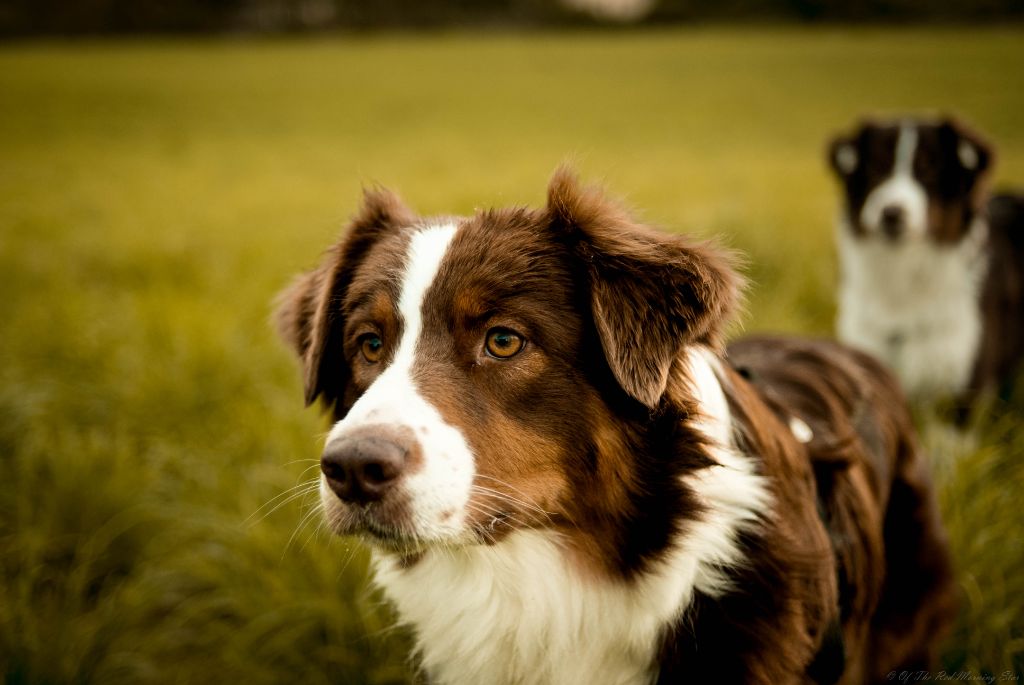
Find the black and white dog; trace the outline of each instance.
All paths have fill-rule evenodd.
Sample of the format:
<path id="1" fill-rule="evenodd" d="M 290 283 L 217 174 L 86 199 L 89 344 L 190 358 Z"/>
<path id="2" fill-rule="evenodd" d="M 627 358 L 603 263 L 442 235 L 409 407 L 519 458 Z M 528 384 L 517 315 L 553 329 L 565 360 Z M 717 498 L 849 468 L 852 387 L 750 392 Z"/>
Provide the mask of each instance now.
<path id="1" fill-rule="evenodd" d="M 965 412 L 986 388 L 1008 389 L 1024 352 L 1024 197 L 1005 194 L 988 199 L 986 184 L 995 159 L 992 147 L 980 136 L 953 119 L 931 120 L 863 121 L 853 133 L 835 138 L 828 149 L 829 162 L 843 185 L 844 197 L 837 238 L 841 273 L 837 325 L 839 338 L 884 360 L 895 370 L 909 395 L 920 400 L 954 398 Z"/>

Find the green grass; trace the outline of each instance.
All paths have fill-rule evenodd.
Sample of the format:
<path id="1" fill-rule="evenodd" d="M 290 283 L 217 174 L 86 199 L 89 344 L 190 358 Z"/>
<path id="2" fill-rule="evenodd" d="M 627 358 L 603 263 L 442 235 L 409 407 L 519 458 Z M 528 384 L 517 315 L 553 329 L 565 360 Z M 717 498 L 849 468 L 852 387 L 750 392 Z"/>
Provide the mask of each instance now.
<path id="1" fill-rule="evenodd" d="M 309 495 L 274 508 L 273 497 L 313 477 L 324 422 L 303 409 L 297 368 L 267 324 L 271 298 L 293 273 L 314 263 L 356 203 L 361 184 L 379 181 L 397 188 L 422 212 L 464 212 L 490 204 L 539 203 L 550 171 L 567 156 L 666 228 L 718 235 L 748 254 L 753 287 L 746 329 L 828 334 L 833 316 L 832 220 L 836 194 L 821 157 L 826 138 L 865 111 L 956 110 L 999 141 L 1000 178 L 1024 183 L 1024 30 L 713 30 L 613 34 L 327 38 L 308 41 L 191 41 L 9 45 L 0 48 L 0 666 L 7 683 L 404 682 L 406 643 L 365 583 L 366 558 L 356 545 L 318 533 Z M 934 452 L 964 600 L 961 621 L 944 659 L 950 667 L 1024 672 L 1024 510 L 1017 501 L 1024 478 L 1024 433 L 1009 419 L 983 430 L 971 446 L 929 423 L 926 433 Z"/>

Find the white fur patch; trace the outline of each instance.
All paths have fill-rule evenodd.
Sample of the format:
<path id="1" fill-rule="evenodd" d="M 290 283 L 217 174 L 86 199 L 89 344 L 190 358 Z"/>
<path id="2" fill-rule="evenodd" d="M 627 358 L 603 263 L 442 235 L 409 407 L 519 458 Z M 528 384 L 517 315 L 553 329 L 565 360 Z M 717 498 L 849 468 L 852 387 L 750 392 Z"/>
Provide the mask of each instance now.
<path id="1" fill-rule="evenodd" d="M 838 241 L 841 272 L 837 328 L 839 339 L 883 359 L 896 373 L 908 394 L 919 399 L 958 393 L 964 389 L 970 380 L 983 331 L 979 305 L 980 293 L 988 266 L 984 247 L 987 239 L 987 224 L 978 218 L 963 240 L 954 245 L 942 245 L 927 241 L 904 241 L 898 242 L 855 238 L 847 226 L 840 225 Z"/>
<path id="2" fill-rule="evenodd" d="M 410 509 L 411 527 L 417 536 L 424 539 L 452 539 L 464 533 L 465 512 L 475 471 L 474 457 L 461 431 L 445 422 L 439 412 L 419 392 L 412 377 L 417 345 L 422 327 L 422 308 L 424 296 L 434 279 L 442 259 L 456 231 L 455 225 L 446 225 L 424 227 L 413 235 L 409 244 L 398 309 L 404 323 L 404 330 L 392 362 L 357 401 L 345 417 L 333 426 L 327 438 L 328 444 L 353 430 L 370 425 L 400 426 L 411 430 L 420 442 L 424 456 L 422 467 L 402 480 Z M 329 488 L 320 487 L 328 512 L 340 505 Z"/>
<path id="3" fill-rule="evenodd" d="M 719 596 L 731 588 L 726 569 L 742 562 L 736 536 L 742 531 L 751 528 L 768 514 L 772 501 L 770 490 L 764 478 L 757 474 L 754 461 L 734 448 L 734 428 L 726 398 L 720 380 L 723 376 L 719 359 L 707 349 L 699 347 L 688 352 L 689 379 L 702 415 L 696 426 L 711 439 L 710 455 L 719 463 L 688 477 L 687 481 L 707 509 L 699 521 L 690 525 L 682 544 L 685 559 L 698 559 L 694 586 L 710 596 Z"/>
<path id="4" fill-rule="evenodd" d="M 446 685 L 507 685 L 523 683 L 559 685 L 638 684 L 653 682 L 657 675 L 653 662 L 663 632 L 683 615 L 697 589 L 714 597 L 730 590 L 729 568 L 743 561 L 737 535 L 755 526 L 767 514 L 771 499 L 766 482 L 756 472 L 754 462 L 732 448 L 732 427 L 728 406 L 716 372 L 717 359 L 709 351 L 696 349 L 688 352 L 687 377 L 702 410 L 698 426 L 713 443 L 712 453 L 718 464 L 687 479 L 707 509 L 703 517 L 686 525 L 665 558 L 630 583 L 596 574 L 583 575 L 564 550 L 565 540 L 552 531 L 521 529 L 496 544 L 429 549 L 416 564 L 406 569 L 389 553 L 375 552 L 376 579 L 396 605 L 403 620 L 414 627 L 424 666 L 433 681 Z"/>
<path id="5" fill-rule="evenodd" d="M 813 431 L 807 423 L 797 416 L 791 416 L 789 420 L 789 427 L 796 440 L 801 443 L 808 443 L 812 441 L 813 437 Z"/>
<path id="6" fill-rule="evenodd" d="M 653 681 L 652 660 L 663 625 L 674 619 L 679 602 L 654 582 L 636 586 L 610 580 L 581 577 L 566 555 L 561 538 L 549 531 L 523 530 L 511 534 L 496 545 L 429 550 L 412 568 L 402 569 L 393 557 L 375 554 L 376 579 L 399 610 L 402 621 L 414 627 L 423 664 L 432 682 L 442 685 L 479 685 L 606 683 L 639 684 Z"/>
<path id="7" fill-rule="evenodd" d="M 926 191 L 913 174 L 913 161 L 916 153 L 918 138 L 918 132 L 914 124 L 908 122 L 901 126 L 897 140 L 893 170 L 891 175 L 871 191 L 865 200 L 861 213 L 861 223 L 870 234 L 881 231 L 883 213 L 887 208 L 894 207 L 903 210 L 904 226 L 908 235 L 922 237 L 926 234 L 928 198 Z"/>

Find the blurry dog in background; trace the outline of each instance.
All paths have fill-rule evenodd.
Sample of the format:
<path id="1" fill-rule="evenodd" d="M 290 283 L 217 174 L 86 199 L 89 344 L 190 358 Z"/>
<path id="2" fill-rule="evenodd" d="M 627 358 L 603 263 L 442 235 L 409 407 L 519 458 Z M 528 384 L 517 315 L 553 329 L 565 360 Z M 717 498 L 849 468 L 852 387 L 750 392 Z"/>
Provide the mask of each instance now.
<path id="1" fill-rule="evenodd" d="M 836 683 L 883 682 L 890 669 L 927 669 L 952 608 L 951 569 L 928 475 L 902 396 L 892 377 L 870 357 L 831 342 L 759 337 L 722 349 L 722 336 L 739 296 L 740 282 L 727 254 L 716 246 L 641 226 L 613 202 L 562 170 L 550 182 L 546 207 L 486 210 L 469 217 L 419 218 L 387 191 L 370 191 L 343 239 L 282 297 L 278 324 L 304 364 L 307 402 L 322 399 L 334 419 L 321 460 L 322 507 L 334 533 L 359 535 L 373 547 L 376 579 L 415 633 L 423 667 L 433 682 L 451 684 Z"/>
<path id="2" fill-rule="evenodd" d="M 919 400 L 954 399 L 961 421 L 982 392 L 995 388 L 1007 394 L 1024 353 L 1024 197 L 1007 194 L 989 198 L 986 185 L 994 162 L 994 150 L 984 139 L 957 120 L 906 119 L 862 122 L 852 133 L 834 138 L 828 150 L 829 163 L 841 182 L 844 193 L 838 231 L 838 249 L 841 273 L 838 301 L 838 335 L 841 340 L 877 356 L 895 370 L 909 396 Z"/>

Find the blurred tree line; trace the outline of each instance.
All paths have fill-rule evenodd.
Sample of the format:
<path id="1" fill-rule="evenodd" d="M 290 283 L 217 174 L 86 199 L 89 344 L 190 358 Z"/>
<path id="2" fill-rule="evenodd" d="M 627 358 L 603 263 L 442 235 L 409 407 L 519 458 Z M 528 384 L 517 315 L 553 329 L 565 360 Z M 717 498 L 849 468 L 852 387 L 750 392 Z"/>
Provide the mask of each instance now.
<path id="1" fill-rule="evenodd" d="M 710 21 L 747 21 L 770 20 L 867 22 L 981 22 L 1024 18 L 1024 0 L 0 0 L 0 36 L 183 32 L 269 32 L 337 29 L 358 30 L 460 26 L 537 26 L 615 23 L 638 23 L 647 24 Z"/>

